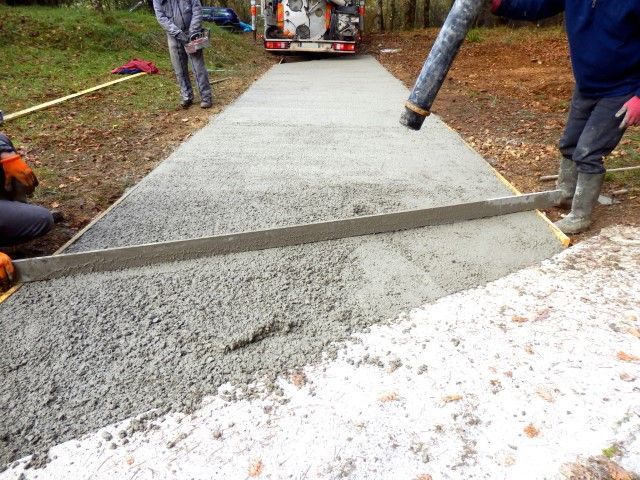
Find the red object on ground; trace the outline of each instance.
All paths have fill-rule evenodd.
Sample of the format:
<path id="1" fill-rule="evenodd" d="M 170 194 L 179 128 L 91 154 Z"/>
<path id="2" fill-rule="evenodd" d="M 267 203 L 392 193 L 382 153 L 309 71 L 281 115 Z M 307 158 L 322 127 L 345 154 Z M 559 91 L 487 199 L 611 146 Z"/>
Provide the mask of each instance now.
<path id="1" fill-rule="evenodd" d="M 145 72 L 150 74 L 154 74 L 159 73 L 159 70 L 152 62 L 144 60 L 137 59 L 133 59 L 125 64 L 111 71 L 111 73 L 117 74 L 120 73 L 136 73 L 132 71 L 136 69 L 141 72 Z"/>

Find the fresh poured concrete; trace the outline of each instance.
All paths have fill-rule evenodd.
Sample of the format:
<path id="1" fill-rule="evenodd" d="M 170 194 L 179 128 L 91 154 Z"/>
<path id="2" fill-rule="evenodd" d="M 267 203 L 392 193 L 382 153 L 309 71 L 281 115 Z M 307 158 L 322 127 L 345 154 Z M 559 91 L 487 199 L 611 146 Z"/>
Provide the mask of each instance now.
<path id="1" fill-rule="evenodd" d="M 254 252 L 28 284 L 0 307 L 0 464 L 154 407 L 188 409 L 225 381 L 246 382 L 258 376 L 273 377 L 276 373 L 316 360 L 331 342 L 442 295 L 483 284 L 557 253 L 562 247 L 546 224 L 532 212 L 451 225 L 258 252 Z M 236 102 L 183 145 L 69 250 L 75 251 L 193 237 L 483 199 L 511 194 L 483 160 L 437 118 L 430 116 L 421 132 L 406 131 L 397 121 L 408 91 L 372 58 L 360 57 L 277 65 Z"/>

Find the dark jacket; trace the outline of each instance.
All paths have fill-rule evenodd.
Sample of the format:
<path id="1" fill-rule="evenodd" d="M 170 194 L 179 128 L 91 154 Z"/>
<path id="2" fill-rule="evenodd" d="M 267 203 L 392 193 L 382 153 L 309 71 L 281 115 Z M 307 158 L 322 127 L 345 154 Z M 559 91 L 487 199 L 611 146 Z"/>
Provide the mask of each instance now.
<path id="1" fill-rule="evenodd" d="M 0 133 L 0 153 L 11 153 L 16 151 L 14 146 L 10 139 L 4 134 Z"/>
<path id="2" fill-rule="evenodd" d="M 640 97 L 640 0 L 503 0 L 495 13 L 512 19 L 534 21 L 555 15 L 564 11 L 572 63 L 578 91 L 584 96 L 593 98 L 621 96 L 633 93 Z"/>
<path id="3" fill-rule="evenodd" d="M 16 151 L 14 146 L 10 139 L 4 134 L 0 133 L 0 153 L 11 153 Z M 4 189 L 4 172 L 2 168 L 0 168 L 0 198 L 4 199 L 6 195 Z"/>

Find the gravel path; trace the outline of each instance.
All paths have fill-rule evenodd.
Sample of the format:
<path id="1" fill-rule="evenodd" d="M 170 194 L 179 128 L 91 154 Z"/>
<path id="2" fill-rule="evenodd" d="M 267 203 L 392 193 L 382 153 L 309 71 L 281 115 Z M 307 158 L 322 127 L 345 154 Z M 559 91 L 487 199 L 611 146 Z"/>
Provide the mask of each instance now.
<path id="1" fill-rule="evenodd" d="M 0 464 L 155 407 L 187 411 L 227 380 L 243 383 L 317 360 L 328 344 L 409 308 L 466 288 L 477 286 L 556 254 L 562 248 L 546 224 L 533 212 L 452 225 L 259 252 L 254 252 L 29 284 L 0 306 Z M 436 117 L 430 117 L 421 133 L 404 130 L 397 121 L 407 90 L 372 58 L 360 57 L 287 64 L 274 67 L 236 102 L 180 147 L 72 247 L 74 251 L 214 234 L 502 196 L 510 193 L 480 157 Z"/>

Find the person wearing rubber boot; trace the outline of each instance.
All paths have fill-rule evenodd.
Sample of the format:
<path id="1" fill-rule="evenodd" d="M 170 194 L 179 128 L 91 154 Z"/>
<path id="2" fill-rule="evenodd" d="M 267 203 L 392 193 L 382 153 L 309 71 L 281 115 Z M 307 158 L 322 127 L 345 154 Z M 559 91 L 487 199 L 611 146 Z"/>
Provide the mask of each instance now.
<path id="1" fill-rule="evenodd" d="M 202 49 L 192 54 L 188 54 L 185 49 L 185 45 L 193 38 L 202 32 L 202 8 L 200 0 L 153 0 L 153 5 L 158 22 L 167 33 L 168 44 L 171 62 L 179 85 L 182 98 L 181 108 L 189 108 L 193 103 L 194 97 L 193 90 L 189 76 L 188 65 L 190 59 L 201 98 L 200 108 L 211 108 L 213 99 L 212 91 L 204 58 L 204 53 Z"/>
<path id="2" fill-rule="evenodd" d="M 54 221 L 52 214 L 46 209 L 42 207 L 25 203 L 26 195 L 30 195 L 38 184 L 38 180 L 33 172 L 16 151 L 13 144 L 7 136 L 0 133 L 0 247 L 8 247 L 28 241 L 45 234 L 52 228 Z M 0 251 L 0 292 L 6 290 L 13 281 L 14 270 L 9 256 Z"/>
<path id="3" fill-rule="evenodd" d="M 566 234 L 578 233 L 589 228 L 593 209 L 599 196 L 605 175 L 604 159 L 618 144 L 627 127 L 640 124 L 640 0 L 492 0 L 492 10 L 495 14 L 517 20 L 535 21 L 564 12 L 572 64 L 576 83 L 566 126 L 559 143 L 562 156 L 557 187 L 564 193 L 564 206 L 571 206 L 571 212 L 555 225 Z"/>

